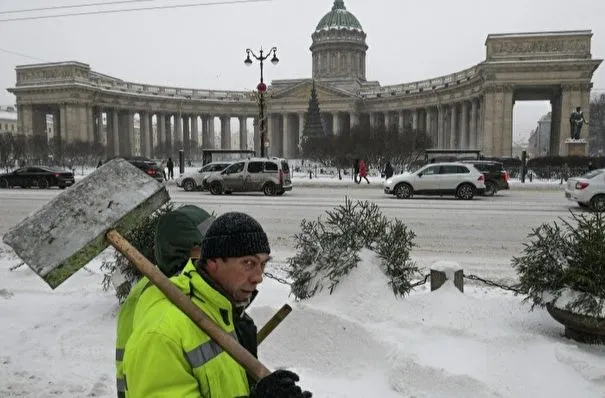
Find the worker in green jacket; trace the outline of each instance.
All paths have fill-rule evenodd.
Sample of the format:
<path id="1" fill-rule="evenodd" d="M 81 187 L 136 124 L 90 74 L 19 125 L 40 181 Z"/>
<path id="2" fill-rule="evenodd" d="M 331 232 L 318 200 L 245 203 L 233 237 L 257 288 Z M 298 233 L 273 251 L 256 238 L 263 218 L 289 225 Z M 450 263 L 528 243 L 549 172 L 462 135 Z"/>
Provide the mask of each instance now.
<path id="1" fill-rule="evenodd" d="M 133 332 L 126 345 L 123 364 L 127 398 L 157 398 L 162 397 L 195 398 L 310 398 L 312 394 L 297 387 L 298 375 L 286 370 L 279 370 L 262 379 L 251 389 L 244 369 L 177 307 L 169 301 L 159 289 L 151 286 L 140 298 L 135 310 L 133 325 Z M 270 248 L 267 236 L 260 224 L 253 218 L 243 213 L 231 212 L 217 217 L 210 226 L 202 242 L 200 259 L 196 262 L 189 261 L 182 272 L 170 280 L 184 293 L 212 320 L 227 333 L 237 338 L 234 320 L 239 310 L 248 305 L 263 277 L 263 271 L 270 258 Z"/>
<path id="2" fill-rule="evenodd" d="M 185 205 L 162 215 L 158 221 L 156 228 L 154 242 L 154 249 L 157 265 L 164 274 L 170 277 L 179 273 L 185 266 L 190 258 L 196 259 L 200 257 L 202 238 L 214 218 L 206 211 L 196 206 L 190 205 Z M 126 344 L 131 334 L 135 307 L 142 293 L 152 285 L 146 277 L 141 277 L 131 289 L 126 299 L 119 309 L 116 333 L 116 385 L 118 398 L 125 398 L 125 385 L 123 376 L 122 361 Z"/>

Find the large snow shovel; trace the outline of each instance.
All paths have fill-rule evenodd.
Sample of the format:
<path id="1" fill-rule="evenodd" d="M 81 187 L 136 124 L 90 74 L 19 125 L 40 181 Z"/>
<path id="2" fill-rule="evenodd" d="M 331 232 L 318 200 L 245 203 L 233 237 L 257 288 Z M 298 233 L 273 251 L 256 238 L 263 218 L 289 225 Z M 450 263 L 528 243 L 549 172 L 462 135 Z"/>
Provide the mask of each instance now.
<path id="1" fill-rule="evenodd" d="M 124 159 L 115 159 L 97 169 L 73 187 L 60 194 L 36 212 L 27 217 L 5 234 L 3 239 L 25 263 L 54 289 L 99 254 L 109 245 L 119 251 L 147 277 L 177 306 L 254 377 L 258 380 L 270 374 L 269 370 L 234 339 L 212 321 L 156 267 L 121 236 L 166 203 L 170 198 L 164 186 L 146 175 Z"/>

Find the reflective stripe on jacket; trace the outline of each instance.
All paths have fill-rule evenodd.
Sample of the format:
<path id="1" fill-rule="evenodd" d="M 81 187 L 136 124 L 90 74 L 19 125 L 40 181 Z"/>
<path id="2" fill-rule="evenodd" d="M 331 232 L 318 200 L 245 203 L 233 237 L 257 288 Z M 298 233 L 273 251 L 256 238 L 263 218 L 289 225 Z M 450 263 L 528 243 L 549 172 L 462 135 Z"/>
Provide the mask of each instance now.
<path id="1" fill-rule="evenodd" d="M 126 397 L 133 398 L 177 397 L 182 398 L 229 398 L 249 396 L 249 390 L 246 373 L 242 367 L 215 343 L 192 321 L 165 297 L 155 286 L 150 286 L 139 300 L 135 310 L 133 332 L 126 345 L 123 363 L 124 376 L 127 386 Z M 199 274 L 190 260 L 181 274 L 171 279 L 205 314 L 226 332 L 236 338 L 233 315 L 233 308 L 231 302 L 208 284 Z"/>

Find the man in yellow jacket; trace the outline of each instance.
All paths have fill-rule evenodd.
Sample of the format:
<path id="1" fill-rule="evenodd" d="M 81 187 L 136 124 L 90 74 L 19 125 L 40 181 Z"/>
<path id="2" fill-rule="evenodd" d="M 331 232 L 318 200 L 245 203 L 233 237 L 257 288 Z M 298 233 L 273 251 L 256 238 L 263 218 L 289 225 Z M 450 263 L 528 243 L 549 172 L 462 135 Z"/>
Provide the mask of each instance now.
<path id="1" fill-rule="evenodd" d="M 214 218 L 206 211 L 196 206 L 190 205 L 185 205 L 162 215 L 158 221 L 155 232 L 154 245 L 155 258 L 158 266 L 163 273 L 170 277 L 178 274 L 185 266 L 190 258 L 198 259 L 200 255 L 202 238 Z M 125 398 L 125 387 L 122 362 L 126 344 L 132 332 L 135 308 L 141 296 L 152 284 L 146 277 L 142 277 L 131 289 L 128 296 L 120 308 L 117 319 L 116 340 L 116 385 L 118 398 Z"/>
<path id="2" fill-rule="evenodd" d="M 140 298 L 135 309 L 132 334 L 126 344 L 123 365 L 127 398 L 155 398 L 164 397 L 187 398 L 310 398 L 312 394 L 297 387 L 298 376 L 291 371 L 279 370 L 264 378 L 251 389 L 244 369 L 156 288 L 151 286 Z M 264 269 L 271 256 L 267 235 L 256 220 L 244 213 L 232 212 L 223 214 L 212 222 L 202 242 L 201 257 L 195 264 L 190 260 L 182 272 L 171 279 L 198 307 L 226 332 L 237 338 L 235 319 L 240 311 L 247 306 L 262 279 Z"/>

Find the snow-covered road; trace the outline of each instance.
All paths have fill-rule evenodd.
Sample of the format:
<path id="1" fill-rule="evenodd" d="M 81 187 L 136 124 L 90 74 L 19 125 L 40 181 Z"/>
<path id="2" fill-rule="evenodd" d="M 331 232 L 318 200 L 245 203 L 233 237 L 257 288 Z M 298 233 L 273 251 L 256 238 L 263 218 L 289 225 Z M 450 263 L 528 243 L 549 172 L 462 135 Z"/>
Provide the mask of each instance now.
<path id="1" fill-rule="evenodd" d="M 299 187 L 282 197 L 266 197 L 262 195 L 247 195 L 213 196 L 207 193 L 193 192 L 189 193 L 170 185 L 170 194 L 174 202 L 195 204 L 218 214 L 228 211 L 244 211 L 254 216 L 262 223 L 270 237 L 277 262 L 295 253 L 293 235 L 298 232 L 300 223 L 304 218 L 313 219 L 344 202 L 345 195 L 354 200 L 368 200 L 377 203 L 387 216 L 402 218 L 417 235 L 415 248 L 413 254 L 421 266 L 428 266 L 434 261 L 440 259 L 454 260 L 462 264 L 466 272 L 493 279 L 509 279 L 515 275 L 509 265 L 511 257 L 520 253 L 531 229 L 543 223 L 555 220 L 559 217 L 568 217 L 570 208 L 579 212 L 578 207 L 565 199 L 561 190 L 514 190 L 501 192 L 491 198 L 478 198 L 472 201 L 460 201 L 449 197 L 439 198 L 418 198 L 410 200 L 399 200 L 383 194 L 379 185 L 374 190 L 367 187 Z M 55 190 L 27 190 L 0 190 L 1 215 L 0 220 L 0 235 L 24 217 L 41 206 L 61 191 Z"/>

